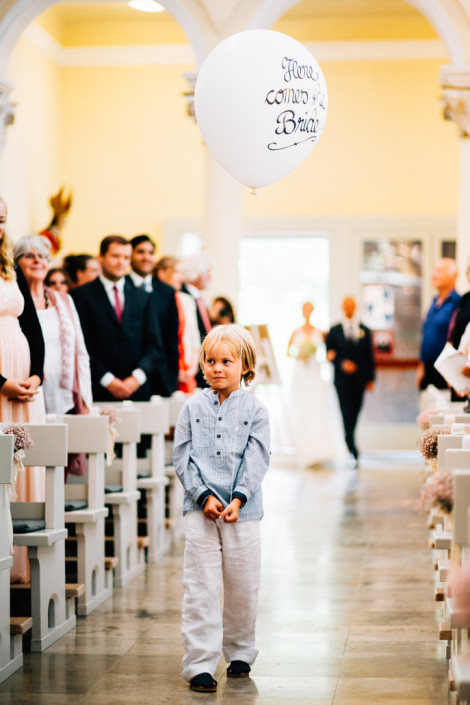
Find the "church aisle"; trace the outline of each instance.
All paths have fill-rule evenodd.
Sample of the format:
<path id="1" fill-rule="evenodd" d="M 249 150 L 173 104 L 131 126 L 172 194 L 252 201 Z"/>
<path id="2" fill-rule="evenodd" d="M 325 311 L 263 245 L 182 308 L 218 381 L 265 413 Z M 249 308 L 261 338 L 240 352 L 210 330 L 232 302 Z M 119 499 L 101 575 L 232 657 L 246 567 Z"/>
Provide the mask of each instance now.
<path id="1" fill-rule="evenodd" d="M 265 483 L 265 517 L 263 521 L 263 562 L 257 642 L 260 653 L 250 679 L 226 680 L 223 663 L 219 665 L 217 694 L 205 695 L 191 692 L 179 676 L 181 659 L 180 623 L 182 545 L 136 579 L 88 617 L 79 619 L 77 628 L 42 654 L 26 654 L 23 668 L 0 686 L 1 705 L 187 705 L 191 703 L 220 703 L 238 705 L 342 705 L 383 704 L 442 705 L 448 702 L 446 678 L 445 645 L 436 640 L 440 609 L 433 599 L 433 572 L 425 518 L 416 514 L 414 503 L 419 491 L 421 463 L 417 455 L 404 458 L 375 454 L 366 458 L 360 471 L 347 469 L 308 471 L 303 476 L 287 469 L 273 469 Z"/>

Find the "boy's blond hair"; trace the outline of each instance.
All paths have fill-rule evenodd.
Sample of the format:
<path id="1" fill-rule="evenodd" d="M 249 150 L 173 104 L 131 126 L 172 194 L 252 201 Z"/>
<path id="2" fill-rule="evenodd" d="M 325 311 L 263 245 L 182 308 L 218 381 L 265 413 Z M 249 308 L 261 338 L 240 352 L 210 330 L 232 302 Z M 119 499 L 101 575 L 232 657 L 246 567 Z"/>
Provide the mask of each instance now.
<path id="1" fill-rule="evenodd" d="M 256 359 L 256 348 L 254 339 L 251 333 L 243 327 L 237 324 L 215 326 L 208 334 L 203 341 L 200 356 L 200 365 L 204 371 L 204 366 L 209 350 L 220 343 L 226 344 L 235 358 L 241 360 L 242 367 L 246 368 L 247 372 L 242 375 L 245 385 L 249 385 L 255 377 Z"/>

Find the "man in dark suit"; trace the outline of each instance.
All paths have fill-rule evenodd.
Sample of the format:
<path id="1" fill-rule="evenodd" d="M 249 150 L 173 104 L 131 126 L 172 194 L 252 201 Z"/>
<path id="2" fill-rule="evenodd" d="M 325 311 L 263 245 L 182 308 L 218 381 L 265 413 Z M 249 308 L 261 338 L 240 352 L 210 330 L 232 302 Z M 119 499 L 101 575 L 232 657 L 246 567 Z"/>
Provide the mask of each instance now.
<path id="1" fill-rule="evenodd" d="M 101 242 L 99 260 L 103 272 L 96 280 L 70 291 L 78 312 L 90 359 L 93 397 L 97 401 L 106 401 L 130 399 L 137 401 L 147 401 L 151 396 L 150 378 L 163 353 L 155 321 L 156 316 L 152 300 L 144 291 L 137 289 L 125 278 L 130 263 L 132 247 L 126 239 L 118 235 L 110 235 Z"/>
<path id="2" fill-rule="evenodd" d="M 342 322 L 332 327 L 326 337 L 327 359 L 334 364 L 334 381 L 342 415 L 345 434 L 345 440 L 349 451 L 353 457 L 357 468 L 359 455 L 355 440 L 355 430 L 362 405 L 365 390 L 372 390 L 375 376 L 375 367 L 370 330 L 355 318 L 356 304 L 352 297 L 345 297 L 342 305 L 344 318 Z"/>
<path id="3" fill-rule="evenodd" d="M 155 252 L 156 246 L 152 239 L 146 234 L 140 234 L 131 239 L 130 243 L 132 247 L 131 264 L 131 271 L 127 278 L 135 287 L 140 288 L 149 293 L 154 303 L 154 307 L 157 313 L 158 324 L 164 351 L 164 356 L 151 377 L 152 394 L 168 397 L 177 389 L 179 352 L 178 347 L 178 336 L 179 320 L 175 292 L 173 288 L 152 275 L 156 262 Z"/>
<path id="4" fill-rule="evenodd" d="M 201 252 L 188 257 L 183 260 L 183 268 L 185 277 L 185 281 L 182 287 L 183 292 L 193 297 L 196 303 L 197 319 L 201 343 L 212 327 L 207 302 L 204 297 L 203 292 L 209 284 L 212 276 L 212 258 L 208 255 Z M 206 388 L 207 384 L 200 369 L 196 376 L 196 380 L 198 387 Z"/>

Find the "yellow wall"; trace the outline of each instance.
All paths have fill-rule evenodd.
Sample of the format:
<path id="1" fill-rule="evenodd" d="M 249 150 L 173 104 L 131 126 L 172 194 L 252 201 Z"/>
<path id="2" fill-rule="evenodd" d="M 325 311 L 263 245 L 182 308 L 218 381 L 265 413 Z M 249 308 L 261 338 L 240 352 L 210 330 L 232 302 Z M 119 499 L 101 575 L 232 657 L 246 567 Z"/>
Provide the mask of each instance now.
<path id="1" fill-rule="evenodd" d="M 114 231 L 129 236 L 145 230 L 159 238 L 164 220 L 204 217 L 205 166 L 204 149 L 197 126 L 186 116 L 183 93 L 188 88 L 182 73 L 190 66 L 58 67 L 22 38 L 12 56 L 10 78 L 15 86 L 12 99 L 18 103 L 16 124 L 7 132 L 7 144 L 1 167 L 1 187 L 10 206 L 12 236 L 16 237 L 45 226 L 50 218 L 48 199 L 62 184 L 73 190 L 74 201 L 64 234 L 65 250 L 95 250 L 100 237 Z M 323 67 L 329 90 L 329 113 L 324 133 L 309 157 L 293 173 L 263 190 L 255 200 L 245 191 L 245 213 L 260 217 L 283 217 L 329 215 L 362 216 L 452 216 L 457 213 L 458 169 L 458 141 L 454 125 L 442 120 L 439 103 L 438 61 L 403 61 L 351 62 L 324 62 Z"/>
<path id="2" fill-rule="evenodd" d="M 144 231 L 159 236 L 163 219 L 185 216 L 198 217 L 202 216 L 204 179 L 204 149 L 197 126 L 185 115 L 186 106 L 183 94 L 187 87 L 182 74 L 184 67 L 134 67 L 64 68 L 63 86 L 64 134 L 64 172 L 67 183 L 73 184 L 76 199 L 67 228 L 67 244 L 69 248 L 79 241 L 81 249 L 90 249 L 95 242 L 108 233 L 117 232 L 130 236 Z"/>
<path id="3" fill-rule="evenodd" d="M 361 62 L 329 62 L 322 65 L 329 92 L 329 109 L 324 131 L 308 158 L 291 174 L 260 192 L 256 199 L 245 196 L 246 207 L 255 215 L 305 215 L 312 214 L 335 215 L 454 215 L 457 209 L 458 173 L 458 142 L 455 124 L 443 120 L 439 102 L 438 61 L 365 61 Z"/>
<path id="4" fill-rule="evenodd" d="M 49 224 L 52 214 L 48 201 L 49 197 L 60 188 L 63 178 L 63 168 L 61 156 L 62 122 L 61 70 L 57 65 L 24 39 L 20 39 L 11 58 L 9 78 L 14 87 L 11 96 L 12 102 L 17 104 L 14 126 L 7 128 L 5 144 L 0 163 L 0 188 L 9 208 L 9 230 L 13 239 L 45 227 Z"/>

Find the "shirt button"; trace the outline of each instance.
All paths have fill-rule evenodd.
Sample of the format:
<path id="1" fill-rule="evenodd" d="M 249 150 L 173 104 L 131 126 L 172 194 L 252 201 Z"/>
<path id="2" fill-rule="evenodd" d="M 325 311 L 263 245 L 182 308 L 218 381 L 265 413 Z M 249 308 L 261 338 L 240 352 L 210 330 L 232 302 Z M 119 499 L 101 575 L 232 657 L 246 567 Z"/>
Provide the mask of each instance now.
<path id="1" fill-rule="evenodd" d="M 216 401 L 215 400 L 214 405 L 217 405 L 219 403 Z"/>
<path id="2" fill-rule="evenodd" d="M 217 437 L 218 438 L 220 439 L 221 438 L 221 434 L 218 434 Z"/>
<path id="3" fill-rule="evenodd" d="M 248 421 L 244 421 L 244 425 L 248 425 Z"/>
<path id="4" fill-rule="evenodd" d="M 196 422 L 199 423 L 200 421 L 200 419 L 196 419 Z"/>
<path id="5" fill-rule="evenodd" d="M 218 417 L 218 420 L 221 421 L 222 419 L 222 417 Z"/>
<path id="6" fill-rule="evenodd" d="M 222 453 L 219 451 L 217 451 L 217 455 L 220 455 Z"/>

